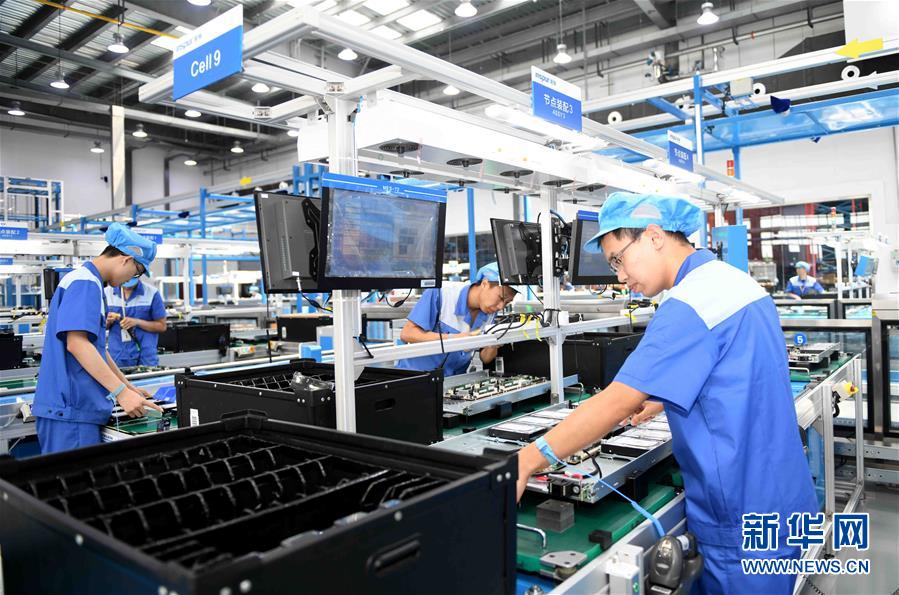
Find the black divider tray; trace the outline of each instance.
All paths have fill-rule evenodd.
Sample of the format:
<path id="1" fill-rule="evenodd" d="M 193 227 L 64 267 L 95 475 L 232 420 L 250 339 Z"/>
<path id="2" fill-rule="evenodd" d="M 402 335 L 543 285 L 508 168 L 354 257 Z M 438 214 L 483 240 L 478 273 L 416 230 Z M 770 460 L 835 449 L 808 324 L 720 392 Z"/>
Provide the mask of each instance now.
<path id="1" fill-rule="evenodd" d="M 515 459 L 500 462 L 409 444 L 243 415 L 197 427 L 21 461 L 0 460 L 0 548 L 6 593 L 238 593 L 460 593 L 476 584 L 479 593 L 510 593 L 514 591 Z M 447 564 L 447 546 L 466 554 Z"/>

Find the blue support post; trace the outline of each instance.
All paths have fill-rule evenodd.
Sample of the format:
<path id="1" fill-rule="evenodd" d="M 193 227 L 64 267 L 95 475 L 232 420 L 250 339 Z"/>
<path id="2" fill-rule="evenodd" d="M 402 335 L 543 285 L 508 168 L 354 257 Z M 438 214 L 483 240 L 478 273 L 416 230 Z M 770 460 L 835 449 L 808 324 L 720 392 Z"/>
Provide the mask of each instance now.
<path id="1" fill-rule="evenodd" d="M 476 255 L 476 238 L 474 208 L 474 195 L 473 188 L 466 188 L 467 197 L 468 219 L 468 233 L 469 271 L 469 280 L 472 280 L 477 270 Z"/>
<path id="2" fill-rule="evenodd" d="M 735 146 L 732 151 L 734 163 L 734 177 L 737 179 L 741 179 L 741 151 L 739 146 Z M 743 208 L 738 206 L 735 210 L 736 225 L 743 225 Z"/>
<path id="3" fill-rule="evenodd" d="M 300 166 L 296 163 L 292 168 L 292 194 L 299 194 L 300 172 Z"/>
<path id="4" fill-rule="evenodd" d="M 689 120 L 690 116 L 680 108 L 664 99 L 655 97 L 647 99 L 647 102 L 662 111 L 670 114 L 682 121 Z"/>
<path id="5" fill-rule="evenodd" d="M 702 116 L 703 92 L 700 73 L 695 73 L 693 77 L 694 121 L 694 150 L 697 162 L 704 165 L 703 139 L 702 130 Z M 702 247 L 707 248 L 708 246 L 707 218 L 703 214 L 703 224 L 700 229 L 700 242 Z"/>
<path id="6" fill-rule="evenodd" d="M 208 194 L 205 187 L 201 187 L 200 192 L 200 208 L 201 230 L 201 237 L 205 239 L 207 232 L 206 226 L 207 204 L 207 198 Z M 201 260 L 202 282 L 202 293 L 203 291 L 202 301 L 204 305 L 208 305 L 207 268 L 207 259 L 206 255 L 203 255 Z"/>

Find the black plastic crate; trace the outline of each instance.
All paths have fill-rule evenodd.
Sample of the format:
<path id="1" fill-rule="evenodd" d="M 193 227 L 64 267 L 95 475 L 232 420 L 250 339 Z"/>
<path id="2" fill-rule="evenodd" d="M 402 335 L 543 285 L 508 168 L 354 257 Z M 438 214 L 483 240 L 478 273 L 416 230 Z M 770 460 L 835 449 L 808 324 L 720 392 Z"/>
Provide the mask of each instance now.
<path id="1" fill-rule="evenodd" d="M 334 365 L 305 359 L 266 367 L 201 375 L 177 375 L 176 384 L 179 428 L 218 420 L 226 413 L 251 409 L 264 412 L 267 416 L 276 419 L 331 428 L 336 428 L 336 412 L 333 387 Z M 443 379 L 440 372 L 366 367 L 355 382 L 356 429 L 360 433 L 425 444 L 442 440 Z M 298 371 L 323 383 L 328 389 L 296 391 L 291 387 L 291 377 Z"/>
<path id="2" fill-rule="evenodd" d="M 215 423 L 21 461 L 6 457 L 0 461 L 0 535 L 5 593 L 171 593 L 187 594 L 258 593 L 464 593 L 513 593 L 515 585 L 516 458 L 496 460 L 377 438 L 288 423 L 243 414 Z M 447 543 L 458 553 L 448 565 Z"/>
<path id="3" fill-rule="evenodd" d="M 313 314 L 298 314 L 296 315 L 278 316 L 276 320 L 277 324 L 277 338 L 283 341 L 298 342 L 314 342 L 318 341 L 317 332 L 318 327 L 333 325 L 333 317 L 329 316 Z"/>
<path id="4" fill-rule="evenodd" d="M 166 329 L 159 337 L 158 348 L 162 350 L 175 353 L 216 349 L 225 354 L 230 344 L 230 326 L 226 324 L 194 323 L 169 323 Z"/>
<path id="5" fill-rule="evenodd" d="M 638 345 L 644 333 L 616 332 L 592 332 L 567 337 L 563 345 L 563 374 L 567 376 L 577 374 L 586 391 L 591 392 L 602 390 L 610 384 L 628 356 Z M 527 374 L 545 377 L 550 376 L 548 344 L 542 341 L 530 340 L 501 346 L 497 356 L 503 358 L 503 372 L 508 375 Z M 493 364 L 488 369 L 495 369 Z"/>

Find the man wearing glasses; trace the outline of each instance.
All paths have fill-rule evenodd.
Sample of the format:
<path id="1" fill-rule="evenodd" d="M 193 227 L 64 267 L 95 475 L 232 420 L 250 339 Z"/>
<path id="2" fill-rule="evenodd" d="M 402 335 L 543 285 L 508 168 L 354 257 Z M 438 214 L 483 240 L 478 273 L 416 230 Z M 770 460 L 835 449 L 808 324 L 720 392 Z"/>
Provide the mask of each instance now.
<path id="1" fill-rule="evenodd" d="M 528 477 L 544 468 L 556 457 L 563 459 L 602 438 L 624 418 L 635 424 L 665 409 L 671 430 L 673 450 L 685 481 L 687 529 L 696 536 L 705 567 L 699 585 L 701 593 L 791 593 L 795 575 L 744 575 L 740 558 L 797 558 L 800 549 L 786 545 L 788 517 L 793 513 L 816 513 L 818 509 L 812 480 L 799 434 L 791 390 L 783 335 L 772 299 L 749 275 L 717 259 L 706 249 L 695 249 L 686 239 L 703 225 L 701 210 L 683 199 L 615 192 L 605 201 L 599 216 L 599 233 L 587 242 L 585 250 L 604 253 L 621 283 L 650 297 L 668 290 L 637 349 L 628 358 L 612 383 L 543 437 L 519 452 L 518 495 L 524 491 Z M 757 553 L 742 551 L 742 516 L 749 513 L 779 514 L 777 550 Z"/>
<path id="2" fill-rule="evenodd" d="M 147 273 L 156 253 L 156 244 L 122 225 L 114 222 L 104 236 L 108 245 L 99 256 L 73 270 L 62 278 L 52 298 L 46 324 L 41 364 L 32 410 L 36 418 L 37 432 L 42 454 L 99 444 L 101 440 L 101 428 L 108 420 L 114 405 L 119 404 L 130 417 L 144 416 L 147 408 L 162 410 L 152 402 L 147 391 L 137 388 L 125 379 L 106 349 L 106 329 L 107 307 L 103 289 L 105 283 L 117 287 Z"/>

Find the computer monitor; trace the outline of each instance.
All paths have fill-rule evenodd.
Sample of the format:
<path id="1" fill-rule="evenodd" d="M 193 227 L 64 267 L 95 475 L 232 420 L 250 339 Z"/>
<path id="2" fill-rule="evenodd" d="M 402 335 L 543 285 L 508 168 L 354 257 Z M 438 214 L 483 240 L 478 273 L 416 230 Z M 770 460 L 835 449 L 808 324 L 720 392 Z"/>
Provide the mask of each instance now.
<path id="1" fill-rule="evenodd" d="M 321 290 L 345 289 L 376 290 L 441 287 L 446 213 L 446 192 L 442 190 L 380 180 L 327 173 L 321 176 L 322 200 L 317 283 Z"/>
<path id="2" fill-rule="evenodd" d="M 498 219 L 490 219 L 495 244 L 501 284 L 528 285 L 540 285 L 542 273 L 541 240 L 540 223 Z"/>
<path id="3" fill-rule="evenodd" d="M 576 219 L 572 222 L 571 254 L 569 265 L 569 274 L 572 285 L 604 285 L 618 283 L 617 275 L 612 271 L 605 257 L 602 253 L 587 252 L 583 246 L 599 231 L 598 214 L 594 212 L 584 211 L 579 211 Z"/>
<path id="4" fill-rule="evenodd" d="M 296 293 L 302 291 L 319 291 L 316 285 L 321 199 L 295 195 L 257 191 L 254 195 L 264 289 L 267 294 L 286 293 Z"/>

